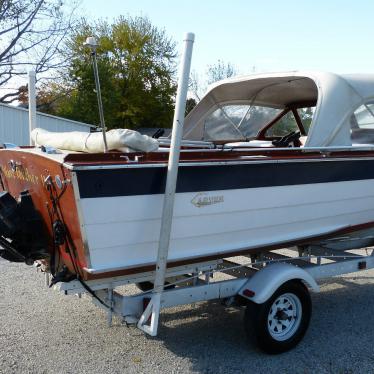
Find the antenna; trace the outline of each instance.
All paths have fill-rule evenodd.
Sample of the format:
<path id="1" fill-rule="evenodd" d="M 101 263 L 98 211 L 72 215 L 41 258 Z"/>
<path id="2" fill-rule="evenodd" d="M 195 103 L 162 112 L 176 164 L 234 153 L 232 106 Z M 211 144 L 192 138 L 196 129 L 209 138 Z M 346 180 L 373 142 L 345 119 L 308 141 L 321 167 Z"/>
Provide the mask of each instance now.
<path id="1" fill-rule="evenodd" d="M 91 53 L 94 73 L 95 81 L 97 96 L 99 112 L 101 128 L 102 128 L 103 139 L 104 147 L 104 152 L 107 153 L 108 149 L 106 137 L 106 133 L 104 115 L 102 101 L 100 85 L 98 70 L 96 52 L 98 45 L 96 38 L 92 36 L 87 38 L 83 45 L 91 49 Z"/>

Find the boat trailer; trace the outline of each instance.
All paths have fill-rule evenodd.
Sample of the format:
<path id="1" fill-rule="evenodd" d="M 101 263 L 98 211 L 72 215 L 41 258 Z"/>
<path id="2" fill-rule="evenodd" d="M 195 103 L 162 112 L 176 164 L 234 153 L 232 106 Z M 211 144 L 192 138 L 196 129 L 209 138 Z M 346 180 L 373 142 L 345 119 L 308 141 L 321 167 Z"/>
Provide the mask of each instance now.
<path id="1" fill-rule="evenodd" d="M 318 280 L 374 268 L 374 252 L 373 248 L 347 251 L 332 249 L 316 245 L 300 248 L 295 247 L 260 253 L 256 256 L 252 255 L 235 257 L 180 266 L 166 269 L 165 286 L 161 294 L 160 303 L 155 311 L 152 299 L 154 292 L 152 287 L 155 277 L 155 270 L 137 274 L 100 280 L 87 281 L 86 285 L 95 295 L 91 300 L 106 311 L 108 324 L 111 325 L 113 316 L 119 317 L 124 324 L 136 326 L 151 336 L 156 336 L 159 322 L 159 314 L 162 309 L 209 300 L 221 300 L 227 306 L 246 307 L 244 324 L 249 338 L 263 350 L 269 353 L 279 353 L 291 349 L 301 340 L 307 329 L 311 313 L 311 304 L 309 290 L 319 292 Z M 77 280 L 58 284 L 53 287 L 67 295 L 79 295 L 87 293 L 87 289 Z M 130 295 L 124 295 L 117 291 L 119 287 L 134 284 L 143 289 L 149 286 L 149 290 Z"/>

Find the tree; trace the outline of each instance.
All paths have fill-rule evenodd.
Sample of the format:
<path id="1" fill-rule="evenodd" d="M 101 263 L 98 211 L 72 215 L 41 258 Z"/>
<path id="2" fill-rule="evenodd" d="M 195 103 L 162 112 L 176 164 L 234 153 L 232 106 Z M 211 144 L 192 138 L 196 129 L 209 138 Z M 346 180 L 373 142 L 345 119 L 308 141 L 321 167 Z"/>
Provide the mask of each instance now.
<path id="1" fill-rule="evenodd" d="M 106 124 L 108 128 L 123 127 L 129 128 L 146 127 L 171 127 L 176 87 L 174 79 L 175 69 L 175 43 L 167 37 L 164 30 L 160 30 L 153 26 L 147 18 L 140 17 L 132 18 L 119 17 L 112 25 L 102 21 L 94 24 L 90 24 L 83 20 L 77 30 L 70 38 L 66 46 L 67 51 L 72 57 L 63 82 L 57 90 L 55 86 L 51 91 L 57 96 L 63 97 L 58 102 L 55 114 L 76 120 L 94 124 L 99 123 L 95 86 L 90 51 L 82 45 L 87 37 L 95 35 L 98 40 L 99 46 L 97 52 L 98 65 Z"/>
<path id="2" fill-rule="evenodd" d="M 64 8 L 71 8 L 61 0 L 0 0 L 0 87 L 6 88 L 10 91 L 0 96 L 0 102 L 9 103 L 16 100 L 21 92 L 23 88 L 9 87 L 12 82 L 16 85 L 20 84 L 17 78 L 26 74 L 28 70 L 35 70 L 38 77 L 60 66 L 65 62 L 60 57 L 60 46 L 72 26 L 73 20 L 73 10 L 69 11 L 69 15 L 64 13 Z"/>
<path id="3" fill-rule="evenodd" d="M 237 69 L 230 62 L 226 64 L 223 60 L 218 60 L 215 64 L 207 66 L 205 79 L 202 79 L 196 71 L 192 71 L 191 76 L 189 83 L 189 88 L 196 101 L 200 101 L 201 97 L 204 95 L 207 90 L 208 86 L 220 80 L 231 77 L 237 74 Z"/>
<path id="4" fill-rule="evenodd" d="M 65 93 L 61 92 L 58 95 L 59 89 L 59 84 L 49 82 L 41 85 L 38 89 L 36 96 L 36 106 L 38 111 L 49 114 L 55 114 L 58 100 L 62 99 Z M 19 94 L 18 97 L 19 106 L 26 108 L 28 108 L 28 87 L 25 85 L 18 87 Z"/>
<path id="5" fill-rule="evenodd" d="M 207 74 L 207 81 L 208 85 L 212 84 L 218 81 L 223 79 L 232 77 L 232 76 L 236 75 L 236 70 L 234 66 L 230 63 L 226 63 L 222 60 L 218 60 L 216 64 L 212 65 L 208 65 Z"/>
<path id="6" fill-rule="evenodd" d="M 196 100 L 193 98 L 187 98 L 186 103 L 185 115 L 189 115 L 188 114 L 197 104 Z"/>

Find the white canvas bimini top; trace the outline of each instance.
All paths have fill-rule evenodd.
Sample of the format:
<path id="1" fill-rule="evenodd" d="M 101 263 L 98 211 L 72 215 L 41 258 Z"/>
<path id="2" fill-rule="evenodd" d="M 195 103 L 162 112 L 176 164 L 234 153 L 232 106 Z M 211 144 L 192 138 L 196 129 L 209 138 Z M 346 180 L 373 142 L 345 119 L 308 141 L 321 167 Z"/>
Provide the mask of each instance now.
<path id="1" fill-rule="evenodd" d="M 232 78 L 221 81 L 211 86 L 206 94 L 198 104 L 189 114 L 186 118 L 184 128 L 184 139 L 193 140 L 204 140 L 204 129 L 206 117 L 222 105 L 229 104 L 243 104 L 256 105 L 274 108 L 285 108 L 291 105 L 317 106 L 305 146 L 314 147 L 337 146 L 352 145 L 351 135 L 352 115 L 360 106 L 374 101 L 374 75 L 340 75 L 323 72 L 287 72 L 285 73 L 258 74 L 249 76 Z"/>

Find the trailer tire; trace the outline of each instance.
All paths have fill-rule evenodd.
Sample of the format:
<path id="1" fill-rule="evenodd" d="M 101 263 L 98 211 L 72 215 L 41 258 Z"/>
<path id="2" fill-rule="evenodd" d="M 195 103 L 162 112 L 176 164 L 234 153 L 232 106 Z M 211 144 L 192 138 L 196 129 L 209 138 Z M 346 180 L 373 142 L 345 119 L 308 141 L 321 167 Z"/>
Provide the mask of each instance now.
<path id="1" fill-rule="evenodd" d="M 141 282 L 134 284 L 138 287 L 137 288 L 144 292 L 147 292 L 153 290 L 154 286 L 154 283 L 149 281 L 143 281 L 145 282 Z M 165 281 L 165 285 L 164 289 L 166 290 L 175 288 L 175 285 L 169 285 L 169 283 Z"/>
<path id="2" fill-rule="evenodd" d="M 277 289 L 271 297 L 264 304 L 257 304 L 251 301 L 247 305 L 244 317 L 244 323 L 246 332 L 249 339 L 259 348 L 269 354 L 278 354 L 289 350 L 295 347 L 304 336 L 309 325 L 312 309 L 312 305 L 310 295 L 304 284 L 298 280 L 293 280 L 285 283 Z"/>

